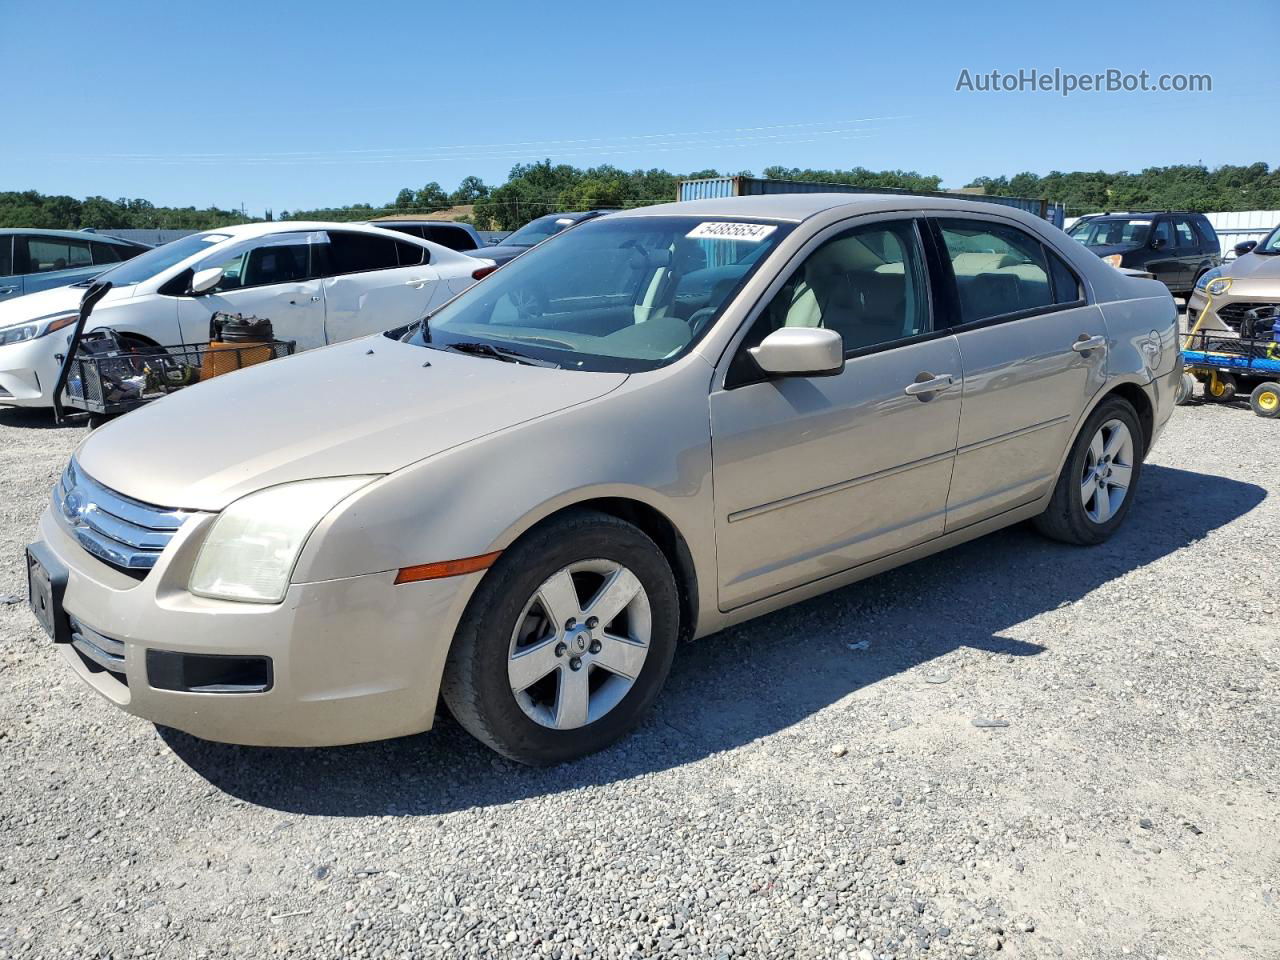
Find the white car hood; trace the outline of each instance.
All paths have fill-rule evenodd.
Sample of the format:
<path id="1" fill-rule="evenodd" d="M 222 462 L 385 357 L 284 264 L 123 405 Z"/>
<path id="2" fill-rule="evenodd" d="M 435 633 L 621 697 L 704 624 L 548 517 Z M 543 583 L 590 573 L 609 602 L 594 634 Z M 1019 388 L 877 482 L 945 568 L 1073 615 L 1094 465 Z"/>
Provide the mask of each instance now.
<path id="1" fill-rule="evenodd" d="M 137 500 L 167 507 L 217 511 L 243 495 L 275 484 L 320 477 L 386 473 L 480 437 L 604 395 L 625 382 L 626 374 L 570 371 L 530 366 L 419 347 L 376 335 L 256 366 L 187 388 L 107 424 L 86 438 L 75 455 L 82 469 L 101 484 Z"/>
<path id="2" fill-rule="evenodd" d="M 78 286 L 62 286 L 33 293 L 0 303 L 0 328 L 26 323 L 55 314 L 78 310 L 85 288 Z M 107 292 L 97 309 L 108 303 L 125 299 L 133 295 L 134 286 L 130 285 L 114 288 Z"/>

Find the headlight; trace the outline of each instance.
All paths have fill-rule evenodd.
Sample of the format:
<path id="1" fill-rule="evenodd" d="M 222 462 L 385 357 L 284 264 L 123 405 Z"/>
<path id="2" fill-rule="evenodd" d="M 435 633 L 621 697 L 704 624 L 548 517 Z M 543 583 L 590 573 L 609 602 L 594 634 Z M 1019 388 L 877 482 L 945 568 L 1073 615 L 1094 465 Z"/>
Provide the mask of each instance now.
<path id="1" fill-rule="evenodd" d="M 1102 258 L 1105 262 L 1114 267 L 1119 268 L 1122 262 L 1122 254 L 1112 254 Z"/>
<path id="2" fill-rule="evenodd" d="M 1222 275 L 1222 269 L 1219 267 L 1215 267 L 1203 273 L 1196 282 L 1196 289 L 1204 291 L 1210 281 L 1214 280 Z"/>
<path id="3" fill-rule="evenodd" d="M 201 548 L 188 583 L 191 593 L 212 598 L 278 604 L 285 596 L 297 558 L 312 530 L 341 500 L 378 478 L 371 476 L 355 476 L 302 481 L 275 486 L 244 497 L 228 506 L 216 519 Z"/>
<path id="4" fill-rule="evenodd" d="M 73 312 L 41 318 L 34 322 L 12 327 L 0 329 L 0 346 L 22 342 L 40 337 L 54 331 L 70 325 L 76 321 L 78 314 Z"/>
<path id="5" fill-rule="evenodd" d="M 1219 276 L 1209 281 L 1205 286 L 1205 291 L 1211 296 L 1221 296 L 1226 294 L 1230 289 L 1233 282 L 1232 278 Z"/>

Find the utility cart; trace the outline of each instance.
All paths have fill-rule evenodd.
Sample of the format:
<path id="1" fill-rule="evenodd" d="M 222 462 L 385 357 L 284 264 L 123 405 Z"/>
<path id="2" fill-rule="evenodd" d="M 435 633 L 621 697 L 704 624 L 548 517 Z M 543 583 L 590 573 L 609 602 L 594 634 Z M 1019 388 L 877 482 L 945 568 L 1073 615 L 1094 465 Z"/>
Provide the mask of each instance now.
<path id="1" fill-rule="evenodd" d="M 1206 401 L 1225 403 L 1247 393 L 1252 411 L 1261 418 L 1280 419 L 1280 310 L 1274 307 L 1261 307 L 1247 312 L 1238 336 L 1199 329 L 1200 321 L 1184 339 L 1182 354 L 1185 373 L 1178 400 L 1181 405 L 1192 401 L 1196 381 L 1203 383 L 1203 397 Z M 1201 320 L 1208 312 L 1207 305 L 1201 314 Z"/>
<path id="2" fill-rule="evenodd" d="M 60 421 L 66 409 L 86 412 L 94 425 L 188 386 L 238 369 L 293 354 L 296 342 L 273 339 L 270 321 L 237 315 L 216 314 L 211 318 L 210 342 L 164 346 L 142 346 L 133 340 L 125 341 L 110 327 L 83 333 L 84 323 L 109 284 L 94 285 L 85 294 L 54 393 L 55 413 Z"/>

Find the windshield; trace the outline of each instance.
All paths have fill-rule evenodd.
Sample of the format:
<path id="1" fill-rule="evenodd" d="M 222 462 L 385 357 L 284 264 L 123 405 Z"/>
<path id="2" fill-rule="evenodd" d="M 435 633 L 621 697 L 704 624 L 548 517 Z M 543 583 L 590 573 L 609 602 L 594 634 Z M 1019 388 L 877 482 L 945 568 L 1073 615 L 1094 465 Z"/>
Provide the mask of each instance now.
<path id="1" fill-rule="evenodd" d="M 196 234 L 176 240 L 150 250 L 100 275 L 97 280 L 110 280 L 114 286 L 130 285 L 145 281 L 195 254 L 229 238 L 229 234 L 213 232 Z"/>
<path id="2" fill-rule="evenodd" d="M 792 226 L 760 221 L 703 221 L 688 217 L 641 217 L 594 220 L 511 262 L 458 297 L 404 335 L 406 342 L 443 349 L 479 342 L 571 369 L 631 372 L 656 368 L 681 356 L 710 326 L 748 277 L 787 234 Z"/>
<path id="3" fill-rule="evenodd" d="M 1273 230 L 1269 236 L 1256 246 L 1253 252 L 1263 254 L 1280 254 L 1280 226 Z"/>
<path id="4" fill-rule="evenodd" d="M 502 245 L 525 246 L 532 246 L 574 224 L 576 220 L 561 214 L 553 214 L 533 220 L 502 241 Z"/>
<path id="5" fill-rule="evenodd" d="M 1099 246 L 1118 245 L 1141 246 L 1146 244 L 1149 231 L 1152 223 L 1152 219 L 1092 219 L 1074 225 L 1069 232 L 1070 237 L 1088 246 Z"/>

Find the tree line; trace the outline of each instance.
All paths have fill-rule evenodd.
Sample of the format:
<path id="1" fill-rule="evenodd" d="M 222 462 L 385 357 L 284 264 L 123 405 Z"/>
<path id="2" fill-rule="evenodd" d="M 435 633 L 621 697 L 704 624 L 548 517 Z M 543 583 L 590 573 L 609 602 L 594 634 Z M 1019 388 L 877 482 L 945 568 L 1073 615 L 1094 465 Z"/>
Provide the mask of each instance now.
<path id="1" fill-rule="evenodd" d="M 544 161 L 514 165 L 504 184 L 491 187 L 475 176 L 466 176 L 452 192 L 433 181 L 420 188 L 403 187 L 388 204 L 357 203 L 347 206 L 263 213 L 260 217 L 217 207 L 164 207 L 142 199 L 76 198 L 30 191 L 0 192 L 0 227 L 128 229 L 207 229 L 260 220 L 360 220 L 395 214 L 429 215 L 460 206 L 471 206 L 472 212 L 464 217 L 481 229 L 512 230 L 545 213 L 592 208 L 626 208 L 674 200 L 679 180 L 723 175 L 711 168 L 680 175 L 659 169 L 629 171 L 609 165 L 584 168 Z M 1151 167 L 1139 172 L 1059 172 L 976 178 L 967 185 L 991 195 L 1034 197 L 1065 204 L 1069 216 L 1108 210 L 1173 209 L 1204 211 L 1280 209 L 1280 169 L 1257 163 L 1249 165 Z M 762 171 L 765 178 L 846 184 L 869 188 L 932 191 L 940 190 L 941 177 L 900 170 L 875 171 L 863 168 L 824 170 L 771 166 Z"/>

